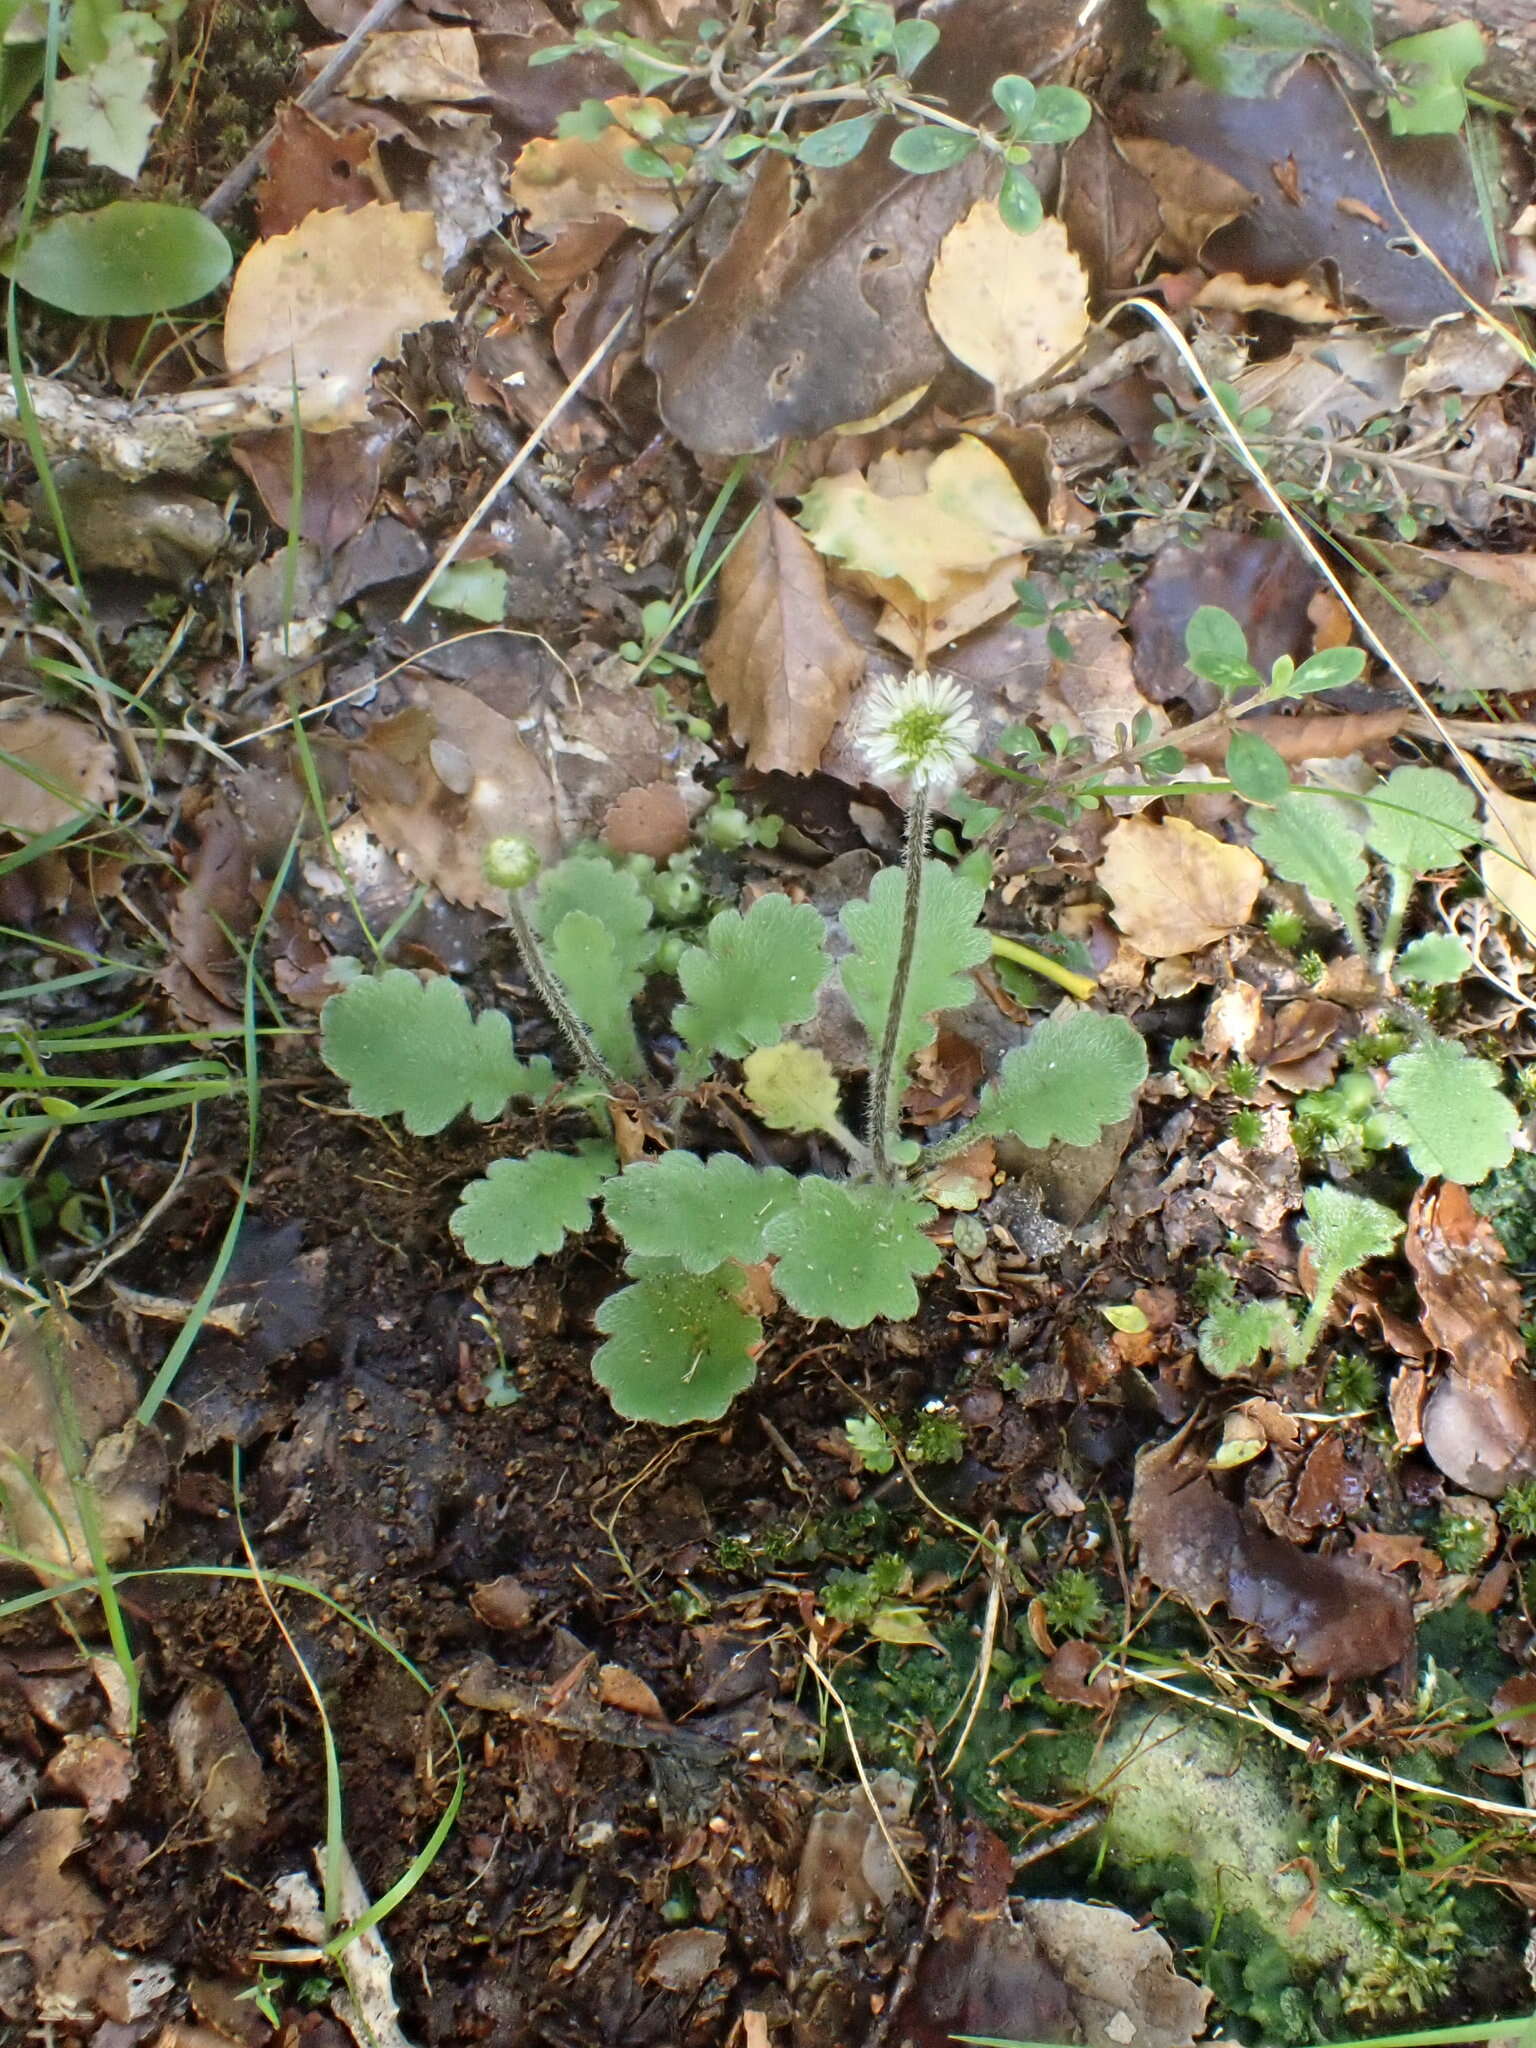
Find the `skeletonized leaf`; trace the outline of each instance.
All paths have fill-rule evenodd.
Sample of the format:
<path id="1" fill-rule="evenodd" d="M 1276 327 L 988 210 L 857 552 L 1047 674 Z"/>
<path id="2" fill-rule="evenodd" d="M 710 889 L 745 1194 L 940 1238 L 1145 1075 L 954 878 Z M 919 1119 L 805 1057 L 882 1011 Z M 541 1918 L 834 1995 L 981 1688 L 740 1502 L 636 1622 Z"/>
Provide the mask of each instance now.
<path id="1" fill-rule="evenodd" d="M 1097 879 L 1110 898 L 1113 921 L 1137 950 L 1155 959 L 1193 952 L 1221 940 L 1248 920 L 1264 878 L 1262 863 L 1251 851 L 1226 843 L 1177 817 L 1154 822 L 1138 817 L 1121 819 L 1109 835 Z"/>
<path id="2" fill-rule="evenodd" d="M 1027 237 L 1010 228 L 993 200 L 982 199 L 943 239 L 929 280 L 925 302 L 930 319 L 949 352 L 1005 396 L 1029 388 L 1081 343 L 1088 330 L 1087 276 L 1059 220 L 1049 218 Z"/>
<path id="3" fill-rule="evenodd" d="M 453 309 L 440 283 L 441 259 L 433 216 L 382 203 L 308 214 L 292 232 L 253 245 L 236 271 L 225 319 L 224 349 L 232 383 L 296 389 L 303 426 L 323 432 L 365 421 L 374 365 L 399 353 L 404 338 L 422 326 L 449 317 Z"/>
<path id="4" fill-rule="evenodd" d="M 974 436 L 967 435 L 932 459 L 919 454 L 881 456 L 865 477 L 855 472 L 820 478 L 804 496 L 799 522 L 817 550 L 867 575 L 904 582 L 917 599 L 933 604 L 949 596 L 957 576 L 972 575 L 1041 538 L 1042 529 L 1002 460 Z"/>
<path id="5" fill-rule="evenodd" d="M 721 569 L 716 624 L 700 655 L 713 697 L 728 711 L 732 736 L 746 745 L 749 765 L 764 772 L 812 773 L 864 670 L 865 656 L 841 623 L 828 598 L 824 563 L 787 515 L 771 504 L 762 505 Z"/>

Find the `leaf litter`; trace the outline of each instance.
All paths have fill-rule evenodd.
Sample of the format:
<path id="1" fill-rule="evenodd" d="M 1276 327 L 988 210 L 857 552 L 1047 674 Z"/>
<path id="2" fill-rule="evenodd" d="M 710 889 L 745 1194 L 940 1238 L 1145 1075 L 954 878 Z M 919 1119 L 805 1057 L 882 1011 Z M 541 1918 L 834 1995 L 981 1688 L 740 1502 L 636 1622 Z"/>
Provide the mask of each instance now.
<path id="1" fill-rule="evenodd" d="M 292 2021 L 328 1935 L 317 1730 L 296 1711 L 292 1650 L 336 1719 L 344 1781 L 341 1910 L 391 1909 L 329 2002 L 356 2038 L 572 2037 L 927 2044 L 963 2032 L 1031 2039 L 1313 2038 L 1523 2007 L 1524 1549 L 1536 1532 L 1530 1148 L 1529 357 L 1519 334 L 1518 122 L 1461 114 L 1482 41 L 1374 50 L 1361 12 L 1235 5 L 1219 46 L 1176 0 L 1154 5 L 1159 72 L 1118 20 L 980 1 L 698 31 L 697 10 L 631 0 L 577 30 L 540 5 L 395 16 L 316 97 L 282 102 L 229 289 L 118 316 L 99 362 L 29 326 L 36 431 L 5 509 L 19 564 L 0 728 L 0 915 L 16 946 L 0 1212 L 17 1399 L 1 1513 L 33 1584 L 196 1560 L 240 1571 L 229 1446 L 287 1643 L 248 1582 L 125 1581 L 121 1613 L 77 1589 L 6 1640 L 15 1693 L 0 1745 L 4 1933 L 31 1973 L 0 2006 L 193 2041 L 222 2009 Z M 662 976 L 703 919 L 777 902 L 855 951 L 813 1016 L 755 951 L 751 1005 L 697 970 L 637 1017 L 675 1091 L 612 1102 L 611 1140 L 637 1182 L 681 1143 L 761 1171 L 860 1154 L 869 1068 L 853 1027 L 887 1002 L 901 907 L 888 879 L 840 923 L 901 846 L 902 811 L 860 750 L 867 708 L 908 665 L 952 671 L 970 691 L 978 735 L 934 830 L 936 872 L 990 892 L 921 973 L 906 1126 L 932 1140 L 979 1109 L 984 1137 L 930 1171 L 899 1221 L 875 1188 L 777 1217 L 731 1266 L 669 1281 L 724 1413 L 662 1436 L 617 1428 L 587 1371 L 644 1408 L 653 1336 L 615 1303 L 606 1224 L 526 1270 L 461 1263 L 449 1188 L 503 1189 L 582 1109 L 482 859 L 510 835 L 551 861 L 596 837 L 654 912 L 646 968 Z M 378 946 L 403 1004 L 446 967 L 465 983 L 425 1069 L 449 1118 L 370 1135 L 320 1077 L 306 1025 Z M 102 57 L 67 52 L 54 137 L 105 174 L 204 196 L 221 176 L 141 34 L 109 25 Z M 163 1427 L 133 1420 L 180 1313 L 252 1238 L 247 1199 L 341 1279 L 286 1347 L 198 1313 Z M 1075 1151 L 1122 1044 L 1076 1089 L 1030 1093 L 1082 1004 L 1101 1031 L 1129 1018 L 1151 1053 L 1135 1116 Z M 136 1092 L 178 1060 L 224 1059 L 234 1092 L 253 1042 L 262 1122 L 249 1184 L 234 1110 Z M 598 1167 L 567 1152 L 544 1214 L 517 1213 L 540 1253 L 588 1223 Z M 1299 550 L 1232 454 L 1224 419 L 1327 545 Z M 495 1678 L 460 1684 L 462 1780 L 421 1710 L 488 1650 Z M 617 941 L 591 915 L 555 951 L 573 989 Z M 188 554 L 169 488 L 105 484 L 181 471 L 208 535 Z M 686 1083 L 707 1013 L 738 1034 L 715 1079 Z M 230 1883 L 219 1933 L 182 1930 L 173 1900 Z M 418 1680 L 308 1590 L 386 1623 Z M 1121 304 L 1142 291 L 1191 344 L 1178 356 Z M 1092 119 L 1051 129 L 1057 83 L 1092 83 Z M 134 1726 L 117 1625 L 165 1733 Z M 459 1785 L 464 1809 L 401 1891 L 393 1887 Z M 55 1329 L 48 1401 L 15 1361 Z M 473 1017 L 476 1122 L 451 1120 Z M 33 479 L 36 447 L 102 467 Z M 400 618 L 452 544 L 428 610 Z"/>

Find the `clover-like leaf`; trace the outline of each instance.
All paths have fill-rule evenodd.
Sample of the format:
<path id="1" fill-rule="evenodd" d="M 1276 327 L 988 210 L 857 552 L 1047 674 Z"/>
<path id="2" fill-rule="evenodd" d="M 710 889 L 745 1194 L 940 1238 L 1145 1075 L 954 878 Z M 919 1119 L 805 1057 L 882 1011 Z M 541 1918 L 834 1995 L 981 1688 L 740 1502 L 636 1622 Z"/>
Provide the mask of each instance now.
<path id="1" fill-rule="evenodd" d="M 1465 781 L 1439 768 L 1407 765 L 1397 768 L 1374 793 L 1366 833 L 1368 844 L 1390 864 L 1416 876 L 1457 864 L 1464 849 L 1479 837 L 1476 793 Z"/>
<path id="2" fill-rule="evenodd" d="M 765 1256 L 765 1232 L 773 1217 L 797 1199 L 798 1182 L 782 1168 L 761 1169 L 730 1153 L 718 1154 L 706 1163 L 691 1152 L 676 1149 L 657 1159 L 632 1165 L 606 1188 L 605 1207 L 608 1221 L 637 1257 L 674 1259 L 688 1273 L 703 1274 L 732 1259 L 751 1265 Z"/>
<path id="3" fill-rule="evenodd" d="M 1430 1037 L 1390 1062 L 1385 1096 L 1396 1142 L 1404 1144 L 1414 1167 L 1423 1175 L 1441 1175 L 1466 1187 L 1475 1186 L 1513 1157 L 1519 1122 L 1515 1109 L 1499 1088 L 1499 1070 L 1493 1063 L 1471 1057 L 1459 1042 Z"/>
<path id="4" fill-rule="evenodd" d="M 1058 1142 L 1084 1146 L 1096 1141 L 1104 1128 L 1129 1116 L 1149 1070 L 1145 1042 L 1127 1019 L 1084 1010 L 1042 1022 L 1024 1045 L 1006 1054 L 996 1079 L 983 1091 L 979 1115 L 964 1134 L 967 1141 L 985 1135 L 1010 1135 L 1031 1148 Z"/>
<path id="5" fill-rule="evenodd" d="M 919 917 L 897 1053 L 899 1070 L 937 1035 L 934 1014 L 965 1005 L 974 993 L 967 971 L 990 957 L 990 938 L 978 922 L 986 894 L 984 883 L 940 863 L 924 862 Z M 904 915 L 905 877 L 903 870 L 889 867 L 875 877 L 866 901 L 846 904 L 841 921 L 853 947 L 839 968 L 843 986 L 873 1048 L 882 1043 L 899 950 Z"/>
<path id="6" fill-rule="evenodd" d="M 747 1098 L 755 1112 L 769 1128 L 800 1132 L 827 1131 L 838 1125 L 840 1096 L 836 1073 L 823 1052 L 791 1040 L 753 1051 L 742 1064 Z"/>
<path id="7" fill-rule="evenodd" d="M 563 987 L 602 1056 L 621 1074 L 632 1077 L 643 1071 L 643 1061 L 630 1014 L 632 1002 L 644 985 L 642 970 L 624 957 L 611 929 L 590 912 L 573 910 L 560 919 L 545 947 L 545 961 Z"/>
<path id="8" fill-rule="evenodd" d="M 677 973 L 686 999 L 673 1012 L 678 1035 L 697 1053 L 715 1052 L 738 1059 L 754 1047 L 775 1042 L 790 1025 L 807 1021 L 814 1013 L 827 966 L 822 918 L 811 906 L 794 904 L 785 896 L 773 894 L 761 898 L 744 914 L 730 910 L 719 913 L 708 926 L 702 944 L 685 949 Z"/>
<path id="9" fill-rule="evenodd" d="M 1337 798 L 1326 792 L 1296 789 L 1283 796 L 1268 809 L 1248 812 L 1253 848 L 1279 878 L 1300 886 L 1318 899 L 1330 904 L 1350 921 L 1356 920 L 1356 902 L 1367 873 L 1362 841 Z"/>
<path id="10" fill-rule="evenodd" d="M 503 1158 L 492 1163 L 485 1176 L 466 1185 L 449 1225 L 470 1256 L 480 1262 L 522 1268 L 559 1250 L 568 1234 L 581 1234 L 591 1226 L 591 1205 L 617 1164 L 613 1153 L 608 1147 L 589 1143 L 573 1155 L 539 1151 L 521 1159 Z"/>
<path id="11" fill-rule="evenodd" d="M 605 1299 L 594 1320 L 608 1340 L 595 1353 L 591 1368 L 619 1414 L 629 1419 L 671 1426 L 719 1418 L 755 1375 L 755 1350 L 762 1338 L 762 1325 L 737 1300 L 741 1268 L 728 1265 L 707 1274 L 651 1273 Z"/>
<path id="12" fill-rule="evenodd" d="M 496 1010 L 471 1018 L 463 991 L 445 975 L 423 981 L 405 969 L 391 969 L 378 976 L 359 978 L 328 1000 L 321 1014 L 321 1055 L 330 1069 L 348 1084 L 352 1108 L 375 1117 L 399 1113 L 413 1135 L 435 1134 L 466 1108 L 482 1123 L 498 1116 L 513 1096 L 542 1100 L 553 1085 L 552 1069 L 542 1057 L 526 1063 L 514 1054 L 510 1021 Z"/>
<path id="13" fill-rule="evenodd" d="M 901 1321 L 916 1313 L 919 1297 L 913 1280 L 931 1273 L 940 1261 L 939 1249 L 922 1232 L 935 1209 L 903 1190 L 877 1185 L 854 1185 L 813 1176 L 799 1183 L 799 1200 L 774 1218 L 766 1233 L 768 1251 L 778 1254 L 774 1283 L 787 1303 L 806 1319 L 827 1318 L 848 1329 L 861 1328 L 879 1316 Z"/>

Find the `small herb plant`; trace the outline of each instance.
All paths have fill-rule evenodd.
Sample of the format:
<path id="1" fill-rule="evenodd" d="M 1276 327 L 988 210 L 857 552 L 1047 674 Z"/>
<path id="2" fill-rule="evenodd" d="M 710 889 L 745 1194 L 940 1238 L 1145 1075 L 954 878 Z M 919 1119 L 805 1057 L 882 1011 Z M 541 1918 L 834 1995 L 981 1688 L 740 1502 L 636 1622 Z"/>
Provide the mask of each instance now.
<path id="1" fill-rule="evenodd" d="M 913 1060 L 936 1036 L 935 1014 L 967 1002 L 970 970 L 989 957 L 983 878 L 928 857 L 929 805 L 968 759 L 975 728 L 962 693 L 949 681 L 917 676 L 874 692 L 862 739 L 873 767 L 903 777 L 910 791 L 904 864 L 877 874 L 866 899 L 846 904 L 839 919 L 844 954 L 834 962 L 822 914 L 779 893 L 718 914 L 674 958 L 681 995 L 669 1017 L 678 1048 L 665 1093 L 649 1063 L 633 1015 L 655 965 L 653 901 L 634 874 L 589 849 L 544 870 L 525 842 L 496 842 L 486 872 L 508 894 L 509 920 L 531 980 L 582 1070 L 559 1104 L 585 1113 L 590 1129 L 563 1149 L 498 1160 L 464 1190 L 451 1227 L 473 1259 L 523 1268 L 591 1227 L 595 1202 L 626 1247 L 628 1281 L 600 1305 L 594 1372 L 623 1416 L 670 1424 L 717 1418 L 752 1380 L 762 1331 L 751 1270 L 773 1260 L 772 1287 L 794 1312 L 852 1329 L 917 1312 L 918 1286 L 942 1256 L 927 1232 L 938 1213 L 923 1191 L 932 1171 L 987 1137 L 1011 1135 L 1027 1145 L 1088 1144 L 1131 1111 L 1148 1066 L 1142 1040 L 1126 1019 L 1084 1010 L 1048 1019 L 1004 1058 L 971 1122 L 926 1147 L 901 1135 L 899 1106 Z M 519 1056 L 508 1017 L 493 1010 L 475 1018 L 453 982 L 395 969 L 353 982 L 325 1005 L 322 1055 L 364 1113 L 401 1116 L 415 1135 L 435 1134 L 465 1109 L 490 1122 L 513 1100 L 552 1105 L 558 1083 L 548 1060 Z M 825 1136 L 845 1155 L 846 1171 L 796 1173 L 729 1150 L 696 1151 L 674 1143 L 657 1156 L 620 1162 L 612 1112 L 628 1102 L 665 1141 L 739 1061 L 742 1099 L 769 1131 Z M 788 1035 L 811 1020 L 835 984 L 866 1034 L 871 1075 L 862 1137 L 844 1120 L 839 1079 L 823 1052 Z"/>

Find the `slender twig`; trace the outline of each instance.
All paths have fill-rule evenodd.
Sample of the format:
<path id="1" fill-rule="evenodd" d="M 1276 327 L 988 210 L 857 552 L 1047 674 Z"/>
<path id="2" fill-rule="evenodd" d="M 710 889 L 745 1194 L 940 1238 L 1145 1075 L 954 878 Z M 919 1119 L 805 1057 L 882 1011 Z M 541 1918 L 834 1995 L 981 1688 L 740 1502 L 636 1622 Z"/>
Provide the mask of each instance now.
<path id="1" fill-rule="evenodd" d="M 920 785 L 912 792 L 907 822 L 903 916 L 886 1019 L 869 1106 L 869 1143 L 876 1179 L 890 1185 L 896 1177 L 889 1150 L 896 1131 L 896 1096 L 900 1078 L 903 1023 L 920 918 L 922 885 L 930 814 L 926 787 Z"/>

